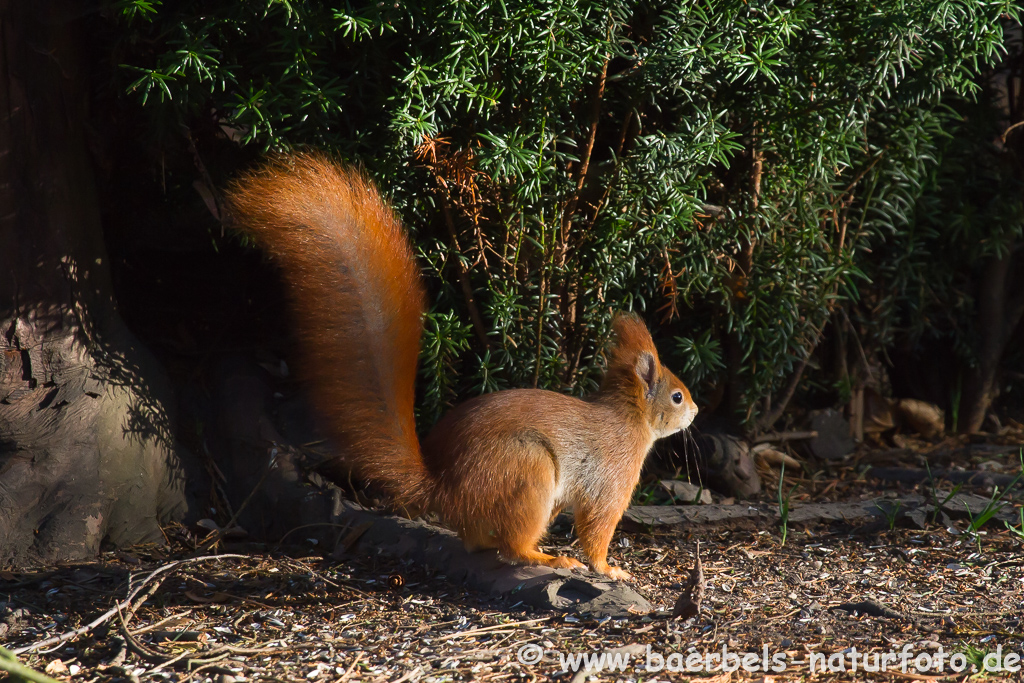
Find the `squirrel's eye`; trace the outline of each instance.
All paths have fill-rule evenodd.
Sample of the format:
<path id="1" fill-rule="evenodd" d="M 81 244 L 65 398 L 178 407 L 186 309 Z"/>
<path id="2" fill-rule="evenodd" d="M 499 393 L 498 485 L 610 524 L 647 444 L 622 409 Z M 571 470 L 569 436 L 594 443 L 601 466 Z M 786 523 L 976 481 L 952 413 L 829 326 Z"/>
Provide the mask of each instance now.
<path id="1" fill-rule="evenodd" d="M 676 405 L 680 405 L 683 400 L 683 394 L 679 391 L 675 391 L 671 396 L 672 400 Z"/>

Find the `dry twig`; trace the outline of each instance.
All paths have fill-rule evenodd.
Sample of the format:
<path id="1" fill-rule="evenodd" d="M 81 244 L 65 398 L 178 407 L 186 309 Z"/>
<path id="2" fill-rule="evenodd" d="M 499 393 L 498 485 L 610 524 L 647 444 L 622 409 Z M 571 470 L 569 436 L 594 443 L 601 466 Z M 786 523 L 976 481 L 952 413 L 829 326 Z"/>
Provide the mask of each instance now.
<path id="1" fill-rule="evenodd" d="M 85 633 L 104 623 L 119 614 L 121 610 L 131 606 L 140 592 L 160 575 L 184 565 L 211 560 L 232 559 L 241 559 L 246 556 L 229 554 L 230 555 L 218 555 L 204 556 L 172 562 L 162 566 L 151 572 L 142 582 L 132 589 L 126 599 L 118 603 L 112 608 L 99 617 L 84 626 L 54 637 L 26 646 L 13 650 L 14 654 L 20 654 L 36 651 L 49 646 L 64 643 Z"/>

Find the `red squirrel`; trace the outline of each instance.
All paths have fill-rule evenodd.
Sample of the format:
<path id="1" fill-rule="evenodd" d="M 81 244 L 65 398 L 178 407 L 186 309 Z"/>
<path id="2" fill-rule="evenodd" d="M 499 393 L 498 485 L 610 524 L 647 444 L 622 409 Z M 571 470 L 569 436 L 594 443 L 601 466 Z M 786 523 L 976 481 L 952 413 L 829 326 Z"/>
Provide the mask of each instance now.
<path id="1" fill-rule="evenodd" d="M 299 349 L 297 364 L 325 426 L 344 454 L 342 462 L 363 478 L 381 486 L 400 505 L 411 511 L 432 511 L 459 534 L 468 550 L 495 548 L 510 562 L 574 569 L 586 566 L 575 559 L 543 553 L 537 547 L 551 520 L 562 508 L 572 508 L 580 544 L 592 570 L 616 579 L 629 579 L 628 573 L 607 563 L 608 544 L 638 482 L 641 466 L 656 440 L 689 427 L 697 411 L 686 386 L 661 364 L 647 328 L 635 314 L 618 314 L 612 322 L 615 336 L 600 389 L 584 400 L 550 391 L 531 389 L 506 390 L 476 397 L 447 412 L 420 445 L 414 423 L 414 385 L 426 296 L 410 242 L 398 218 L 363 174 L 333 162 L 323 153 L 307 152 L 274 158 L 234 181 L 226 195 L 232 222 L 256 241 L 280 267 L 293 311 Z M 332 474 L 344 479 L 346 471 L 339 463 Z"/>

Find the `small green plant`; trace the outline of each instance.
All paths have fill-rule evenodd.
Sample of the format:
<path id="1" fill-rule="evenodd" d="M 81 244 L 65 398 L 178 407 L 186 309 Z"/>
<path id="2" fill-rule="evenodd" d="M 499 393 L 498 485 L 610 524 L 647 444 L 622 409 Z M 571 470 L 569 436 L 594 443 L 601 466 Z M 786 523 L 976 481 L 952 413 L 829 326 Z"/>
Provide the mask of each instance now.
<path id="1" fill-rule="evenodd" d="M 785 545 L 788 535 L 788 527 L 789 515 L 791 507 L 791 497 L 797 486 L 795 484 L 784 496 L 784 484 L 785 462 L 781 465 L 778 487 L 778 501 L 780 520 L 781 544 Z"/>
<path id="2" fill-rule="evenodd" d="M 975 672 L 981 674 L 988 674 L 997 673 L 1000 669 L 992 669 L 993 666 L 997 666 L 998 659 L 994 655 L 994 651 L 974 645 L 964 643 L 962 651 L 967 661 L 968 667 L 967 672 Z M 991 660 L 987 663 L 986 658 Z M 992 663 L 991 659 L 997 660 Z"/>
<path id="3" fill-rule="evenodd" d="M 970 644 L 964 644 L 963 653 L 967 661 L 969 671 L 983 671 L 983 660 L 988 651 Z"/>
<path id="4" fill-rule="evenodd" d="M 938 496 L 939 492 L 936 481 L 933 476 L 929 466 L 925 461 L 925 467 L 928 477 L 929 493 L 932 500 L 932 524 L 936 524 L 939 514 L 946 504 L 958 494 L 962 488 L 963 483 L 957 483 L 940 503 Z"/>
<path id="5" fill-rule="evenodd" d="M 702 495 L 705 489 L 702 485 L 699 485 L 696 493 L 691 503 L 695 505 L 700 504 L 701 502 Z"/>
<path id="6" fill-rule="evenodd" d="M 987 522 L 1007 504 L 1003 500 L 1006 494 L 1006 489 L 999 495 L 999 489 L 995 486 L 992 496 L 980 513 L 974 515 L 969 506 L 965 503 L 965 507 L 971 523 L 968 526 L 968 532 L 976 535 Z"/>
<path id="7" fill-rule="evenodd" d="M 890 531 L 894 531 L 899 516 L 898 514 L 903 502 L 899 500 L 894 500 L 891 505 L 881 505 L 876 500 L 875 505 L 882 513 L 885 517 Z"/>
<path id="8" fill-rule="evenodd" d="M 635 489 L 631 505 L 650 505 L 655 503 L 662 490 L 660 482 L 655 482 L 646 484 L 642 483 Z"/>
<path id="9" fill-rule="evenodd" d="M 33 683 L 58 683 L 55 679 L 19 663 L 14 653 L 0 646 L 0 671 L 4 671 L 8 672 L 13 680 L 18 681 L 25 681 Z"/>
<path id="10" fill-rule="evenodd" d="M 1009 492 L 1024 478 L 1024 448 L 1022 448 L 1019 456 L 1021 460 L 1022 469 L 1000 495 L 998 487 L 994 487 L 992 496 L 982 511 L 976 517 L 967 506 L 967 511 L 970 521 L 968 532 L 974 535 L 980 553 L 981 549 L 980 529 L 994 516 L 1008 504 L 1004 499 Z"/>

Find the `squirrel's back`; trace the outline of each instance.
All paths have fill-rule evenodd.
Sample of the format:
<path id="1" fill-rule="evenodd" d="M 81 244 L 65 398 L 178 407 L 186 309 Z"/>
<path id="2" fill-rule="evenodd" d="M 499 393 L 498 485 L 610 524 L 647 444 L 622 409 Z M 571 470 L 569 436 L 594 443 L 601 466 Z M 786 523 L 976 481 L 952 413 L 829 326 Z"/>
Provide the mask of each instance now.
<path id="1" fill-rule="evenodd" d="M 339 443 L 346 462 L 361 476 L 380 485 L 400 503 L 421 508 L 427 485 L 414 424 L 415 379 L 425 295 L 408 236 L 397 217 L 362 173 L 337 164 L 321 153 L 308 152 L 275 158 L 236 180 L 227 191 L 229 212 L 234 225 L 250 236 L 280 266 L 290 300 L 301 375 L 310 385 L 312 396 L 331 436 Z"/>

